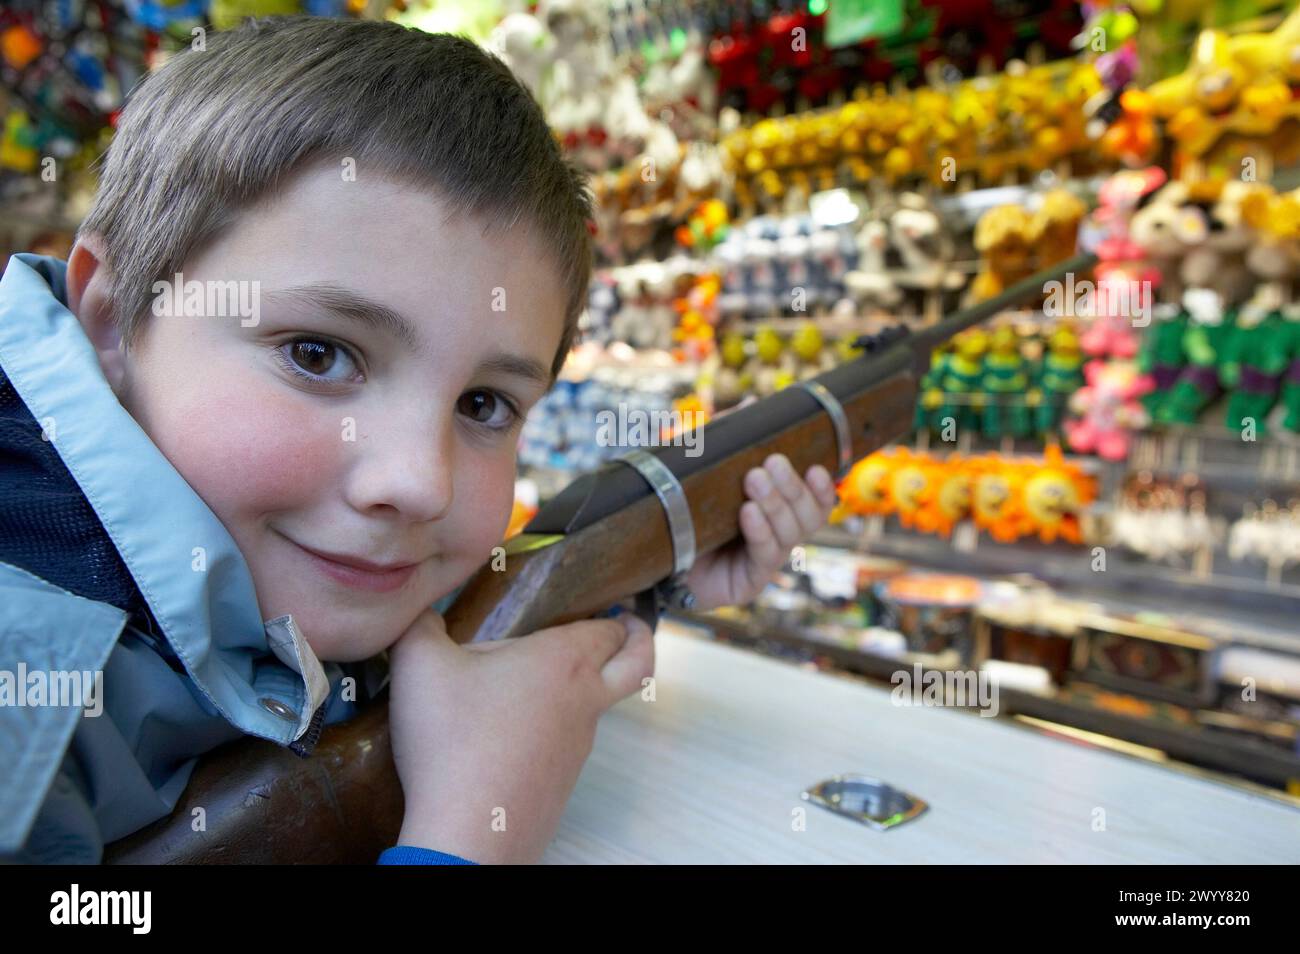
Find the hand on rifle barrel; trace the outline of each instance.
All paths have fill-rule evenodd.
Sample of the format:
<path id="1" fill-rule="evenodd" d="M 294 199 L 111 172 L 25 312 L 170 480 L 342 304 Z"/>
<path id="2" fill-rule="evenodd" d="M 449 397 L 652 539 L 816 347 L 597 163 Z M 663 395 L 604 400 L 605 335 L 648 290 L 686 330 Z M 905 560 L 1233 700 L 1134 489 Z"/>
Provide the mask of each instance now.
<path id="1" fill-rule="evenodd" d="M 592 746 L 598 717 L 614 703 L 642 688 L 642 680 L 654 673 L 654 647 L 649 627 L 629 612 L 616 619 L 587 620 L 541 630 L 528 638 L 458 645 L 449 638 L 441 614 L 428 609 L 391 648 L 390 726 L 394 759 L 405 798 L 405 815 L 398 843 L 448 852 L 481 863 L 529 863 L 538 861 L 555 834 L 566 803 Z"/>
<path id="2" fill-rule="evenodd" d="M 774 454 L 765 459 L 763 467 L 750 469 L 745 478 L 745 490 L 749 500 L 741 508 L 739 519 L 742 537 L 731 545 L 700 557 L 686 577 L 686 584 L 696 596 L 696 609 L 711 609 L 719 606 L 744 604 L 753 600 L 786 561 L 793 547 L 805 541 L 826 523 L 837 499 L 834 482 L 824 467 L 814 466 L 801 478 L 785 455 Z"/>

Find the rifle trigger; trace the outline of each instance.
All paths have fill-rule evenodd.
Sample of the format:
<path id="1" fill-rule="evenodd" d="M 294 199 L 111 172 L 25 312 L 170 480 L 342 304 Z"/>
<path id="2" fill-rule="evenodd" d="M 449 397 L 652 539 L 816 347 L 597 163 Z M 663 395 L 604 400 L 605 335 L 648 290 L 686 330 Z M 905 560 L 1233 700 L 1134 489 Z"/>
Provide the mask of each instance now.
<path id="1" fill-rule="evenodd" d="M 649 588 L 638 593 L 635 598 L 634 612 L 648 626 L 652 633 L 656 630 L 658 622 L 662 612 L 662 603 L 657 588 Z"/>

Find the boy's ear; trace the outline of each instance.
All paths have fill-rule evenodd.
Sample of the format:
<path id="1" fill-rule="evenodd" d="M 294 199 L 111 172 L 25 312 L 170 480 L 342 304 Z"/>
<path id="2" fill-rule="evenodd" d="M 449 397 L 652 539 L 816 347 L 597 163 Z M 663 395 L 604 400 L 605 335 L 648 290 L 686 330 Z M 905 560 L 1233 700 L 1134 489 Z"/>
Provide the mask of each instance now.
<path id="1" fill-rule="evenodd" d="M 110 291 L 112 274 L 106 263 L 103 252 L 104 244 L 99 236 L 92 234 L 79 235 L 70 253 L 66 275 L 69 308 L 81 323 L 88 338 L 94 346 L 102 369 L 113 390 L 119 393 L 125 377 L 125 353 L 116 323 Z"/>

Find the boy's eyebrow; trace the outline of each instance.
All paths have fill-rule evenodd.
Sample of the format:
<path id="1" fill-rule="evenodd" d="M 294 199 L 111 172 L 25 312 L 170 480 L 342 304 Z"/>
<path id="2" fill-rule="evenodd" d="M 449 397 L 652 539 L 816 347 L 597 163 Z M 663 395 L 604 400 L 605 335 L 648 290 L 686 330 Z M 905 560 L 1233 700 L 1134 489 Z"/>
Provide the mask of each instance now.
<path id="1" fill-rule="evenodd" d="M 522 377 L 536 382 L 548 388 L 551 381 L 550 369 L 534 359 L 501 352 L 497 352 L 482 362 L 478 370 L 482 373 L 500 373 Z"/>
<path id="2" fill-rule="evenodd" d="M 344 320 L 359 321 L 394 337 L 413 351 L 421 351 L 419 338 L 412 323 L 400 313 L 379 302 L 345 287 L 326 282 L 319 282 L 293 286 L 267 293 L 268 298 L 295 301 L 325 310 Z"/>
<path id="3" fill-rule="evenodd" d="M 345 287 L 326 282 L 318 282 L 292 286 L 268 293 L 267 297 L 285 299 L 324 309 L 345 320 L 360 321 L 394 336 L 413 351 L 421 351 L 419 339 L 412 323 L 400 313 L 366 296 Z M 522 377 L 548 387 L 551 383 L 550 368 L 535 359 L 498 351 L 481 363 L 478 369 L 480 373 L 499 373 Z"/>

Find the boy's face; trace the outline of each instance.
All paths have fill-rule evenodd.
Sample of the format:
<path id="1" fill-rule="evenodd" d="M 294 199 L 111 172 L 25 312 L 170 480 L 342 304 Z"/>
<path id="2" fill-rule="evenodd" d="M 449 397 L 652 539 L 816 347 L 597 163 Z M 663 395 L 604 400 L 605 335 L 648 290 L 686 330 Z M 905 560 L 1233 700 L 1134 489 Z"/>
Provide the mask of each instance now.
<path id="1" fill-rule="evenodd" d="M 183 269 L 184 282 L 258 281 L 258 317 L 160 317 L 155 313 L 127 357 L 118 397 L 230 532 L 250 566 L 263 618 L 292 613 L 319 658 L 338 661 L 360 660 L 391 645 L 422 611 L 469 575 L 503 537 L 512 504 L 516 446 L 523 414 L 544 395 L 564 324 L 564 293 L 550 258 L 522 227 L 489 230 L 490 221 L 460 216 L 449 221 L 436 194 L 360 172 L 355 181 L 344 181 L 337 166 L 304 171 L 276 200 L 253 209 Z M 355 573 L 306 551 L 382 566 L 414 564 L 394 574 Z"/>

